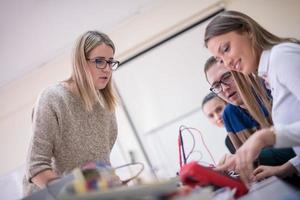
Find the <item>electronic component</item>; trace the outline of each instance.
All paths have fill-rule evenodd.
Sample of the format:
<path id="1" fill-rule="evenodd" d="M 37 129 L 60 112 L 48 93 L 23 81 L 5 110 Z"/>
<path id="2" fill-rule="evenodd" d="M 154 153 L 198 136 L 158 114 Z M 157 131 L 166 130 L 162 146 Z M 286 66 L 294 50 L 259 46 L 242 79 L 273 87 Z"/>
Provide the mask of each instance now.
<path id="1" fill-rule="evenodd" d="M 200 186 L 205 186 L 210 185 L 220 187 L 228 187 L 232 189 L 236 189 L 235 197 L 239 197 L 247 193 L 248 191 L 247 187 L 244 184 L 239 178 L 233 178 L 222 174 L 216 171 L 209 167 L 206 167 L 202 166 L 196 162 L 195 163 L 194 161 L 182 166 L 182 167 L 179 174 L 181 180 L 183 184 L 193 187 Z"/>

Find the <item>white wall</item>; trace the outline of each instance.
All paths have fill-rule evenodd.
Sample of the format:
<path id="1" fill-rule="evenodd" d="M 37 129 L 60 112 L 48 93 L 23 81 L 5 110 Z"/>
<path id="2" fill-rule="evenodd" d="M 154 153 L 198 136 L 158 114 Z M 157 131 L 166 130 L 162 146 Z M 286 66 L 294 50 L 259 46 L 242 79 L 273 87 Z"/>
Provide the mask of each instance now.
<path id="1" fill-rule="evenodd" d="M 224 130 L 210 125 L 207 119 L 203 114 L 200 107 L 203 98 L 209 91 L 209 86 L 203 74 L 203 67 L 206 60 L 209 56 L 208 51 L 202 48 L 204 45 L 202 40 L 207 22 L 206 21 L 173 38 L 129 62 L 124 64 L 114 75 L 114 79 L 132 120 L 152 162 L 152 164 L 160 178 L 168 178 L 174 176 L 179 169 L 178 150 L 177 140 L 180 126 L 182 125 L 191 126 L 200 130 L 209 149 L 217 161 L 221 155 L 227 152 L 224 142 L 225 134 Z M 201 161 L 214 164 L 201 141 L 199 133 L 193 131 L 195 137 L 196 149 L 197 153 L 192 154 L 197 161 L 202 155 Z M 186 155 L 191 149 L 191 135 L 185 130 L 183 136 L 185 145 Z M 213 139 L 218 137 L 218 141 Z"/>
<path id="2" fill-rule="evenodd" d="M 178 0 L 170 1 L 166 0 L 160 5 L 140 15 L 136 16 L 122 24 L 109 34 L 115 42 L 117 47 L 117 58 L 123 60 L 142 49 L 171 34 L 204 16 L 215 8 L 214 4 L 218 2 L 224 2 L 227 9 L 234 9 L 242 11 L 250 15 L 269 30 L 282 36 L 292 36 L 300 38 L 300 1 L 296 0 L 239 0 L 215 1 L 205 0 L 201 1 L 197 0 L 190 0 L 184 1 Z M 45 86 L 63 79 L 67 78 L 70 72 L 69 52 L 49 62 L 28 74 L 21 79 L 14 82 L 0 89 L 0 135 L 1 139 L 0 152 L 0 174 L 4 174 L 16 168 L 24 163 L 29 140 L 31 135 L 30 127 L 31 129 L 30 119 L 31 109 L 38 94 Z M 118 117 L 120 133 L 119 138 L 123 149 L 136 151 L 138 160 L 145 162 L 124 115 L 120 108 Z M 128 162 L 128 157 L 115 156 L 117 164 L 121 158 Z"/>
<path id="3" fill-rule="evenodd" d="M 31 134 L 31 126 L 30 117 L 32 107 L 40 91 L 48 85 L 64 79 L 68 77 L 70 73 L 70 52 L 65 53 L 26 75 L 21 79 L 14 82 L 0 89 L 0 105 L 2 109 L 0 116 L 0 135 L 2 139 L 0 147 L 0 158 L 2 163 L 0 167 L 0 174 L 4 174 L 16 168 L 24 163 Z M 150 45 L 158 39 L 171 33 L 177 30 L 178 27 L 184 27 L 200 15 L 205 15 L 203 8 L 209 11 L 207 7 L 217 1 L 204 0 L 200 1 L 196 0 L 182 1 L 178 0 L 174 1 L 165 0 L 159 5 L 136 16 L 122 24 L 109 34 L 115 42 L 117 47 L 117 53 L 116 57 L 121 60 L 126 58 L 140 49 Z M 118 115 L 120 133 L 119 138 L 124 148 L 128 150 L 133 149 L 137 149 L 137 158 L 144 162 L 142 155 L 126 120 L 121 113 Z M 117 164 L 119 159 L 116 159 Z M 128 160 L 128 158 L 123 159 Z"/>
<path id="4" fill-rule="evenodd" d="M 300 38 L 300 11 L 299 13 L 300 5 L 300 0 L 231 0 L 229 1 L 225 1 L 227 9 L 238 10 L 247 14 L 255 19 L 259 23 L 268 30 L 277 35 L 282 36 L 286 36 Z"/>

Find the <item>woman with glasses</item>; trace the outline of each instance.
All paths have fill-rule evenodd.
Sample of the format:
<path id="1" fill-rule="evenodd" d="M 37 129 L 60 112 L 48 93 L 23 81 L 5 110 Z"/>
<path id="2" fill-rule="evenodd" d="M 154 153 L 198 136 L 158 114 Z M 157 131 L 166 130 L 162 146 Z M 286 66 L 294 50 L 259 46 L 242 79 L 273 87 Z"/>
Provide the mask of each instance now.
<path id="1" fill-rule="evenodd" d="M 73 57 L 73 66 L 70 78 L 48 87 L 41 92 L 34 107 L 32 118 L 33 130 L 33 134 L 29 148 L 26 165 L 26 172 L 24 180 L 24 193 L 27 195 L 40 188 L 44 187 L 51 181 L 66 173 L 71 172 L 74 168 L 79 167 L 91 161 L 101 160 L 105 164 L 110 165 L 110 153 L 117 136 L 117 124 L 115 116 L 116 97 L 113 90 L 112 79 L 112 72 L 119 66 L 119 62 L 114 60 L 115 48 L 114 44 L 110 38 L 105 34 L 97 31 L 88 31 L 80 36 L 75 46 Z"/>
<path id="2" fill-rule="evenodd" d="M 272 112 L 273 126 L 266 127 L 252 135 L 242 147 L 237 151 L 236 155 L 223 166 L 219 169 L 234 168 L 240 170 L 243 179 L 248 183 L 253 177 L 253 162 L 257 157 L 261 149 L 266 146 L 273 145 L 278 148 L 296 146 L 300 146 L 300 84 L 296 84 L 300 81 L 300 41 L 292 38 L 281 38 L 271 33 L 258 24 L 255 20 L 244 14 L 236 11 L 225 11 L 213 19 L 208 25 L 205 32 L 205 45 L 218 61 L 223 62 L 227 68 L 245 74 L 244 78 L 238 79 L 238 84 L 241 89 L 241 94 L 245 103 L 250 104 L 256 100 L 250 94 L 251 89 L 244 87 L 245 83 L 249 83 L 252 87 L 258 96 L 260 92 L 255 89 L 257 83 L 255 79 L 257 75 L 264 77 L 268 80 L 271 90 L 273 98 Z M 298 170 L 300 173 L 300 161 L 298 161 Z"/>
<path id="3" fill-rule="evenodd" d="M 256 106 L 264 111 L 263 113 L 258 113 L 258 121 L 256 121 L 248 111 L 241 97 L 240 96 L 235 83 L 234 78 L 230 70 L 226 68 L 223 64 L 218 62 L 214 57 L 210 57 L 207 61 L 204 68 L 205 75 L 208 82 L 211 86 L 210 90 L 221 98 L 228 103 L 224 108 L 223 117 L 224 124 L 229 137 L 233 144 L 236 150 L 239 149 L 254 132 L 262 128 L 260 124 L 262 124 L 269 115 L 267 111 L 263 106 L 258 103 Z M 270 166 L 277 166 L 283 164 L 295 156 L 295 154 L 292 148 L 279 149 L 269 148 L 264 148 L 260 153 L 257 160 L 259 164 Z M 229 158 L 231 156 L 226 156 L 225 158 Z M 271 121 L 270 119 L 267 121 Z"/>

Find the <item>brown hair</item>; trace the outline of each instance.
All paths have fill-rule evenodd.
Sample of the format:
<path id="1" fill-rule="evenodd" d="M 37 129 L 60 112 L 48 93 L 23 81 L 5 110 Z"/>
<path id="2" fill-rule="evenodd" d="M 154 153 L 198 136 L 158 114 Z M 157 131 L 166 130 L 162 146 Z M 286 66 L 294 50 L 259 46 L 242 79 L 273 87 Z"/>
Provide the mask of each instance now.
<path id="1" fill-rule="evenodd" d="M 247 32 L 252 36 L 252 45 L 255 51 L 260 51 L 268 49 L 277 44 L 284 42 L 289 42 L 300 43 L 300 41 L 296 39 L 292 38 L 282 38 L 275 35 L 271 33 L 265 29 L 254 20 L 248 16 L 240 12 L 234 11 L 224 11 L 214 18 L 208 25 L 205 30 L 204 39 L 205 44 L 206 48 L 209 40 L 214 37 L 233 31 L 240 33 Z"/>
<path id="2" fill-rule="evenodd" d="M 203 110 L 204 105 L 211 100 L 216 98 L 223 102 L 224 102 L 225 105 L 228 103 L 225 101 L 216 94 L 212 92 L 209 93 L 203 98 L 201 106 Z"/>
<path id="3" fill-rule="evenodd" d="M 267 92 L 265 88 L 262 84 L 262 80 L 257 76 L 253 74 L 245 75 L 239 72 L 233 71 L 232 70 L 233 77 L 239 93 L 247 109 L 253 118 L 260 124 L 261 128 L 269 127 L 269 126 L 273 124 L 272 122 L 271 113 L 272 103 L 270 98 L 267 94 Z M 267 109 L 268 114 L 267 118 L 265 115 L 262 108 L 262 105 Z"/>
<path id="4" fill-rule="evenodd" d="M 253 50 L 257 55 L 264 50 L 272 48 L 275 45 L 284 42 L 291 42 L 300 44 L 299 40 L 292 38 L 282 38 L 275 35 L 271 33 L 265 29 L 254 20 L 250 17 L 242 13 L 235 11 L 224 11 L 217 16 L 210 22 L 206 28 L 204 37 L 205 47 L 211 38 L 233 31 L 240 33 L 248 32 L 251 38 Z M 265 90 L 262 86 L 256 74 L 244 75 L 238 72 L 233 72 L 234 78 L 237 85 L 238 90 L 241 96 L 244 103 L 251 114 L 260 124 L 263 127 L 267 126 L 271 123 L 271 119 L 268 119 L 269 123 L 265 122 L 258 117 L 257 114 L 260 113 L 255 105 L 258 97 L 265 105 L 270 115 L 271 112 L 271 104 L 270 100 L 267 96 Z"/>
<path id="5" fill-rule="evenodd" d="M 204 66 L 204 71 L 207 82 L 209 82 L 207 76 L 207 71 L 213 66 L 219 62 L 214 58 L 216 57 L 210 56 L 212 57 L 208 58 Z"/>

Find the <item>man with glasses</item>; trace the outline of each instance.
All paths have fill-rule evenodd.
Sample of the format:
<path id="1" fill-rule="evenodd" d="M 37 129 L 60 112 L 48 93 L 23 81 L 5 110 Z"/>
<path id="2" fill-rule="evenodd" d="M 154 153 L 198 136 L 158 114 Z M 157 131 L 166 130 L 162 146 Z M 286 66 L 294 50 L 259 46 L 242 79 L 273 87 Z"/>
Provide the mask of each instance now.
<path id="1" fill-rule="evenodd" d="M 238 149 L 256 130 L 260 129 L 259 123 L 250 115 L 239 94 L 232 74 L 222 63 L 217 61 L 214 57 L 210 57 L 206 62 L 204 71 L 208 82 L 211 86 L 210 90 L 216 94 L 228 103 L 224 109 L 223 116 L 224 124 L 230 138 L 236 149 Z M 295 156 L 294 150 L 290 148 L 282 149 L 264 148 L 260 154 L 258 160 L 260 164 L 272 166 L 279 165 L 283 164 Z M 262 105 L 261 109 L 263 109 L 266 117 L 268 116 L 268 114 Z"/>

